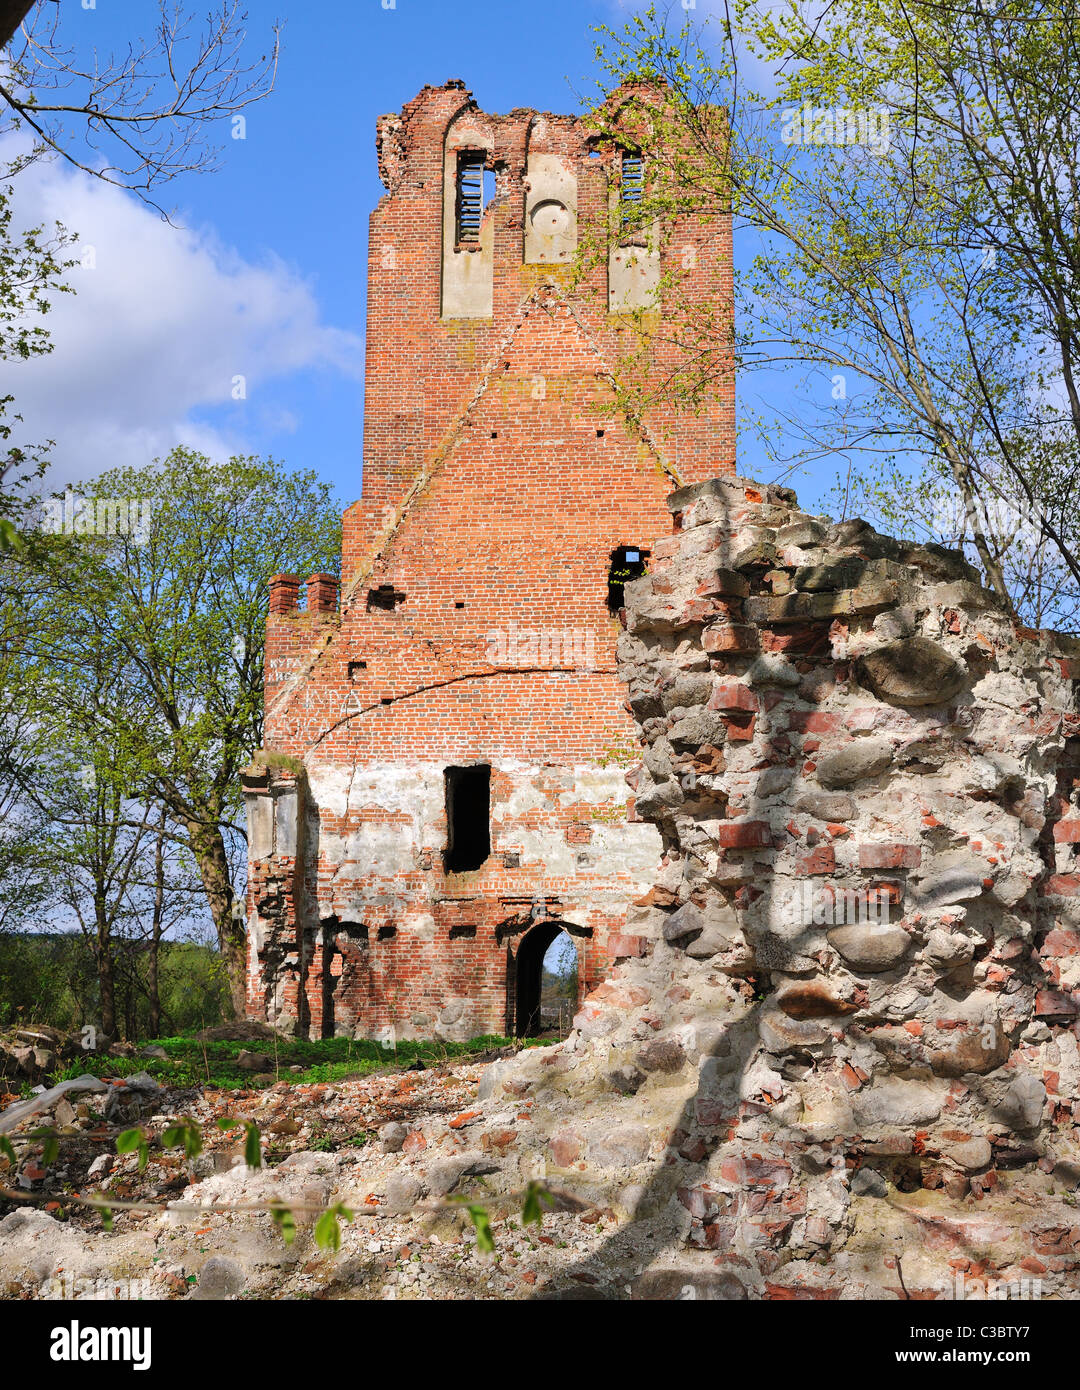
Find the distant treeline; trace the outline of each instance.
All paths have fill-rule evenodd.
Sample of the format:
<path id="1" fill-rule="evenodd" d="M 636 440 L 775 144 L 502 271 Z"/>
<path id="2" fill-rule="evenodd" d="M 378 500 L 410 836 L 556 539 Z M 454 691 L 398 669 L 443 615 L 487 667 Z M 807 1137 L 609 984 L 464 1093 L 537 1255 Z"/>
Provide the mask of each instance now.
<path id="1" fill-rule="evenodd" d="M 85 1024 L 102 1027 L 98 975 L 93 956 L 80 933 L 30 934 L 0 934 L 0 1027 L 36 1023 L 76 1032 Z M 160 1027 L 151 1030 L 150 951 L 138 941 L 115 942 L 116 1021 L 125 1039 L 138 1042 L 156 1034 L 167 1036 L 222 1022 L 230 994 L 220 954 L 206 946 L 189 943 L 161 942 L 158 966 L 160 1006 Z"/>

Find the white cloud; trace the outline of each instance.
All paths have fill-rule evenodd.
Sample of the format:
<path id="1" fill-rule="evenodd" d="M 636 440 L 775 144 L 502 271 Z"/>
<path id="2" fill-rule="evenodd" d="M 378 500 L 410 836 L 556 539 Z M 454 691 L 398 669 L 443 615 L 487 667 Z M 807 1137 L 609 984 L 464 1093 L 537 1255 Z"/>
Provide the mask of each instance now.
<path id="1" fill-rule="evenodd" d="M 56 295 L 46 321 L 55 347 L 48 356 L 5 368 L 5 389 L 14 392 L 22 440 L 55 439 L 50 486 L 92 476 L 108 466 L 145 464 L 179 442 L 215 455 L 245 451 L 244 419 L 257 418 L 260 427 L 292 432 L 299 422 L 264 390 L 270 381 L 313 366 L 360 380 L 364 345 L 358 335 L 324 324 L 311 287 L 295 269 L 270 256 L 256 265 L 220 243 L 212 230 L 171 226 L 130 195 L 89 176 L 55 164 L 39 164 L 17 176 L 14 206 L 23 226 L 60 221 L 80 236 L 75 253 L 90 264 L 70 272 L 75 295 Z M 243 377 L 247 405 L 236 412 L 237 425 L 216 429 L 191 418 L 193 413 L 233 404 L 236 379 Z"/>

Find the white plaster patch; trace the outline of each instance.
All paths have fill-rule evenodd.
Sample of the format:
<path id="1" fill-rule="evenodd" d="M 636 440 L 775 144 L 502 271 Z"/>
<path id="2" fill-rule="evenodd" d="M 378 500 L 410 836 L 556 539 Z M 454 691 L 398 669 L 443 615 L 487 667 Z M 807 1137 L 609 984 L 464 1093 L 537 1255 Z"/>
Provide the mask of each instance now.
<path id="1" fill-rule="evenodd" d="M 593 822 L 593 839 L 587 848 L 601 859 L 604 866 L 616 871 L 649 877 L 654 874 L 662 846 L 660 834 L 652 824 L 621 825 L 617 826 Z"/>
<path id="2" fill-rule="evenodd" d="M 625 779 L 626 767 L 621 764 L 613 764 L 603 768 L 586 766 L 573 769 L 573 789 L 569 799 L 597 805 L 611 804 L 624 805 L 629 793 Z"/>
<path id="3" fill-rule="evenodd" d="M 510 792 L 492 799 L 492 853 L 508 848 L 522 852 L 522 866 L 542 864 L 548 876 L 595 879 L 596 873 L 619 875 L 627 882 L 616 891 L 624 896 L 652 879 L 661 848 L 660 836 L 652 824 L 628 824 L 625 819 L 626 784 L 622 765 L 555 768 L 518 760 L 492 761 L 497 780 L 511 779 Z M 334 869 L 332 881 L 321 890 L 338 902 L 342 893 L 363 895 L 364 883 L 414 872 L 421 850 L 439 854 L 445 846 L 445 762 L 378 763 L 353 766 L 313 762 L 307 770 L 312 800 L 324 818 L 319 841 L 320 859 Z M 594 833 L 589 845 L 567 844 L 561 823 L 522 828 L 520 823 L 541 813 L 542 821 L 575 804 L 604 809 L 606 820 L 586 818 Z M 325 820 L 348 820 L 362 811 L 366 819 L 343 835 L 327 828 Z M 578 854 L 584 852 L 590 862 L 578 866 Z M 380 812 L 394 819 L 380 820 Z"/>
<path id="4" fill-rule="evenodd" d="M 406 826 L 398 825 L 366 824 L 346 837 L 323 834 L 320 843 L 321 857 L 330 864 L 340 866 L 339 879 L 352 880 L 372 876 L 392 876 L 412 869 L 415 865 L 415 839 Z"/>

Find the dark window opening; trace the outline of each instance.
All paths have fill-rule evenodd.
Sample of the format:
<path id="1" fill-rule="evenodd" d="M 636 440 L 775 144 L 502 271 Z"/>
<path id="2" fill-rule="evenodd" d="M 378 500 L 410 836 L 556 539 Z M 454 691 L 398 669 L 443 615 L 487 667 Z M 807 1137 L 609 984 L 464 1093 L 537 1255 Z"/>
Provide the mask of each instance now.
<path id="1" fill-rule="evenodd" d="M 393 584 L 383 584 L 368 591 L 367 602 L 368 610 L 376 609 L 392 611 L 400 604 L 404 603 L 406 596 L 404 592 L 396 589 Z"/>
<path id="2" fill-rule="evenodd" d="M 624 229 L 636 224 L 639 219 L 640 207 L 644 194 L 644 162 L 640 153 L 633 151 L 623 151 L 621 161 L 620 204 L 622 225 Z"/>
<path id="3" fill-rule="evenodd" d="M 579 960 L 572 939 L 561 922 L 540 923 L 525 933 L 519 945 L 513 965 L 513 1033 L 520 1037 L 532 1037 L 557 1032 L 562 1037 L 568 1031 L 580 997 Z"/>
<path id="4" fill-rule="evenodd" d="M 649 552 L 637 547 L 619 546 L 611 552 L 607 584 L 608 588 L 607 604 L 610 612 L 616 613 L 622 608 L 624 601 L 624 588 L 627 583 L 645 574 Z"/>
<path id="5" fill-rule="evenodd" d="M 466 606 L 464 601 L 455 601 L 455 609 L 459 610 L 463 610 Z"/>
<path id="6" fill-rule="evenodd" d="M 498 438 L 498 431 L 492 431 L 490 437 L 494 439 Z"/>
<path id="7" fill-rule="evenodd" d="M 381 926 L 377 932 L 377 940 L 382 941 L 393 939 L 396 935 L 397 928 L 393 926 Z"/>
<path id="8" fill-rule="evenodd" d="M 601 428 L 596 430 L 596 438 L 603 438 L 605 435 L 605 430 Z"/>
<path id="9" fill-rule="evenodd" d="M 350 681 L 354 681 L 358 679 L 361 672 L 366 670 L 367 666 L 367 662 L 363 660 L 358 661 L 352 661 L 348 663 L 348 677 Z"/>
<path id="10" fill-rule="evenodd" d="M 447 767 L 444 772 L 447 827 L 447 842 L 444 854 L 444 866 L 447 872 L 468 872 L 480 868 L 490 854 L 490 766 L 485 763 L 462 767 Z"/>
<path id="11" fill-rule="evenodd" d="M 322 994 L 322 1019 L 321 1034 L 323 1038 L 333 1038 L 336 1034 L 336 991 L 341 981 L 342 971 L 342 957 L 341 952 L 328 947 L 324 950 L 323 963 Z"/>
<path id="12" fill-rule="evenodd" d="M 475 939 L 477 934 L 477 927 L 474 925 L 456 925 L 449 928 L 449 939 L 452 941 L 456 940 Z"/>
<path id="13" fill-rule="evenodd" d="M 343 937 L 351 942 L 368 943 L 368 925 L 352 922 L 340 922 L 335 918 L 330 918 L 324 923 L 327 939 L 333 936 L 339 940 Z"/>
<path id="14" fill-rule="evenodd" d="M 481 151 L 466 151 L 458 155 L 455 228 L 455 239 L 458 244 L 474 245 L 479 242 L 484 211 L 494 192 L 494 179 L 493 172 L 485 168 L 486 154 Z"/>

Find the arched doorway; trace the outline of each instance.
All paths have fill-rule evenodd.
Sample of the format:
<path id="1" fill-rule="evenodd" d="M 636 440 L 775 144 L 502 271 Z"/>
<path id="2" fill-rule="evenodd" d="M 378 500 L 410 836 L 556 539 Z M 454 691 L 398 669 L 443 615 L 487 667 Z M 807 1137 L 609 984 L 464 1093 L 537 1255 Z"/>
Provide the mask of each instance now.
<path id="1" fill-rule="evenodd" d="M 514 1035 L 520 1037 L 538 1036 L 543 1032 L 557 1029 L 564 1034 L 577 1007 L 579 972 L 578 954 L 573 939 L 560 922 L 542 922 L 531 928 L 522 938 L 513 961 L 514 979 Z"/>

